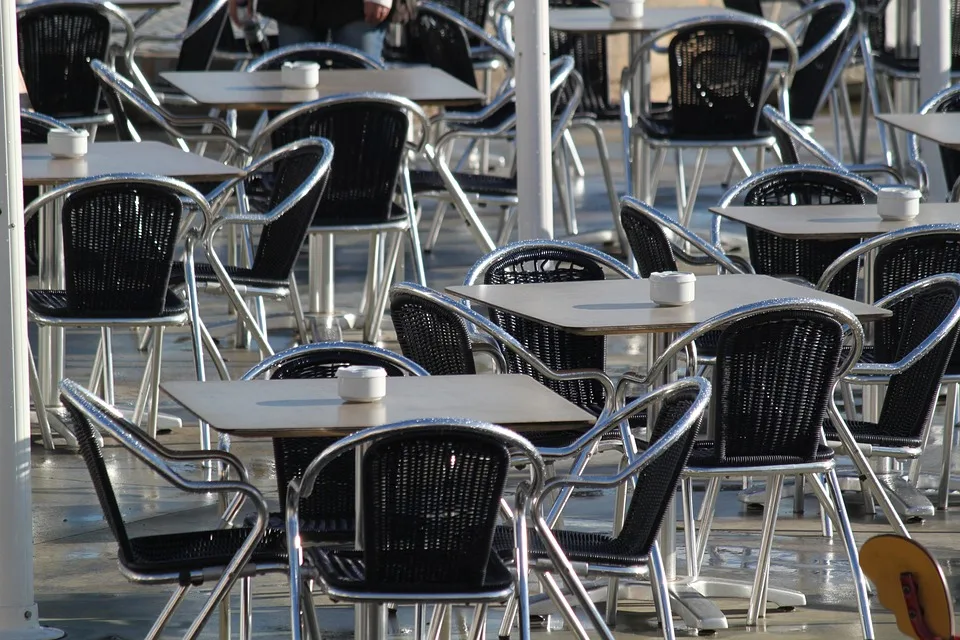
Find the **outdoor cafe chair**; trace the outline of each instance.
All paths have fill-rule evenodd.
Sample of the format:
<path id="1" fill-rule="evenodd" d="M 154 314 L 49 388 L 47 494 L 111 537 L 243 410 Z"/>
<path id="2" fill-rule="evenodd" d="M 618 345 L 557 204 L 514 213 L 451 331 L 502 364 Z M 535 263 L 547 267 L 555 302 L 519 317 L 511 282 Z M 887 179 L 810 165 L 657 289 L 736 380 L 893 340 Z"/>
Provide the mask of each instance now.
<path id="1" fill-rule="evenodd" d="M 872 424 L 854 420 L 852 415 L 849 423 L 858 441 L 871 446 L 872 456 L 911 460 L 910 481 L 916 485 L 919 473 L 919 457 L 928 442 L 933 409 L 941 383 L 947 387 L 945 412 L 943 450 L 937 507 L 947 509 L 952 458 L 954 429 L 958 421 L 958 386 L 960 382 L 960 353 L 950 354 L 947 344 L 953 340 L 947 333 L 942 336 L 943 344 L 938 350 L 947 352 L 944 371 L 936 354 L 931 352 L 923 365 L 918 361 L 913 365 L 907 366 L 907 353 L 927 336 L 912 332 L 908 319 L 912 310 L 910 297 L 896 296 L 896 292 L 932 276 L 960 273 L 960 225 L 924 225 L 891 232 L 868 240 L 850 249 L 825 271 L 818 286 L 822 290 L 848 265 L 872 253 L 872 300 L 888 300 L 883 304 L 895 312 L 893 317 L 875 324 L 874 343 L 864 351 L 863 367 L 879 369 L 871 374 L 854 371 L 850 381 L 871 384 L 886 384 L 887 389 L 878 423 Z"/>
<path id="2" fill-rule="evenodd" d="M 370 250 L 364 293 L 364 342 L 376 342 L 391 280 L 399 260 L 401 241 L 405 236 L 409 243 L 416 279 L 423 284 L 426 279 L 408 172 L 410 155 L 419 156 L 427 143 L 429 120 L 417 105 L 402 97 L 379 93 L 361 93 L 330 96 L 291 108 L 269 121 L 252 144 L 254 154 L 271 142 L 276 147 L 306 136 L 321 136 L 330 140 L 336 148 L 327 185 L 308 230 L 310 292 L 318 290 L 321 278 L 332 283 L 335 273 L 322 268 L 319 258 L 324 238 L 345 234 L 364 234 L 370 237 Z M 383 279 L 377 278 L 381 258 L 384 262 Z M 387 237 L 385 259 L 382 241 L 384 233 Z"/>
<path id="3" fill-rule="evenodd" d="M 894 167 L 881 163 L 859 164 L 844 164 L 825 148 L 803 128 L 787 118 L 781 112 L 771 105 L 764 105 L 762 114 L 775 138 L 782 164 L 787 165 L 801 164 L 799 154 L 803 150 L 825 165 L 841 171 L 849 172 L 868 179 L 872 176 L 886 176 L 896 184 L 903 184 L 904 180 L 900 171 Z M 926 175 L 920 178 L 923 186 Z"/>
<path id="4" fill-rule="evenodd" d="M 604 638 L 614 638 L 610 629 L 616 622 L 618 579 L 649 578 L 658 622 L 665 640 L 675 639 L 670 602 L 669 585 L 657 540 L 668 504 L 672 500 L 710 399 L 711 385 L 705 378 L 691 377 L 663 386 L 632 401 L 564 450 L 540 449 L 545 460 L 573 455 L 574 451 L 594 447 L 623 421 L 646 413 L 652 407 L 660 405 L 647 448 L 632 460 L 624 456 L 616 473 L 611 475 L 566 475 L 549 478 L 532 505 L 534 527 L 529 544 L 529 563 L 547 594 L 559 608 L 564 620 L 579 639 L 587 640 L 589 636 L 561 591 L 553 574 L 558 575 L 583 608 L 596 631 Z M 547 512 L 555 491 L 563 488 L 592 489 L 616 488 L 617 492 L 617 513 L 613 515 L 611 533 L 559 528 Z M 610 578 L 605 617 L 601 617 L 580 580 Z M 505 559 L 514 560 L 510 527 L 500 527 L 497 532 L 495 546 Z M 508 604 L 499 636 L 507 637 L 514 622 L 515 609 Z M 632 488 L 632 496 L 627 503 L 628 487 Z"/>
<path id="5" fill-rule="evenodd" d="M 306 341 L 307 329 L 294 271 L 307 232 L 330 181 L 330 172 L 336 154 L 330 141 L 322 138 L 304 137 L 279 147 L 247 164 L 244 175 L 224 182 L 207 196 L 215 205 L 212 218 L 205 227 L 202 242 L 206 261 L 194 264 L 197 289 L 206 293 L 225 295 L 245 328 L 253 335 L 263 358 L 274 353 L 269 341 L 263 297 L 290 302 L 300 339 Z M 258 241 L 245 257 L 246 266 L 225 265 L 218 253 L 216 243 L 220 231 L 232 225 L 260 228 Z M 268 168 L 272 170 L 272 178 L 261 210 L 250 210 L 243 195 L 243 186 L 258 178 L 258 172 Z M 185 283 L 183 263 L 173 264 L 172 283 L 179 286 Z M 224 211 L 224 204 L 239 187 L 240 194 L 238 211 Z M 255 298 L 256 316 L 246 303 L 245 298 Z"/>
<path id="6" fill-rule="evenodd" d="M 285 502 L 288 546 L 300 561 L 290 563 L 293 639 L 300 639 L 298 604 L 309 590 L 300 565 L 316 571 L 329 599 L 380 607 L 388 603 L 420 605 L 434 604 L 433 631 L 438 632 L 449 604 L 485 604 L 505 602 L 515 591 L 519 594 L 522 638 L 529 638 L 529 590 L 525 560 L 527 556 L 527 516 L 530 497 L 539 493 L 544 477 L 544 464 L 538 452 L 525 438 L 505 428 L 475 421 L 450 418 L 411 421 L 370 428 L 339 440 L 314 459 L 300 478 L 290 482 Z M 355 450 L 362 454 L 357 471 L 361 480 L 358 521 L 362 529 L 361 550 L 300 546 L 299 503 L 316 491 L 315 480 L 340 458 L 355 461 Z M 531 475 L 517 487 L 514 509 L 516 557 L 521 559 L 516 579 L 491 547 L 510 463 L 522 457 Z M 305 616 L 311 635 L 319 639 L 319 629 L 312 609 Z M 483 637 L 483 619 L 470 637 Z"/>
<path id="7" fill-rule="evenodd" d="M 689 226 L 705 166 L 709 149 L 756 148 L 761 161 L 764 152 L 776 143 L 770 134 L 759 129 L 760 111 L 768 96 L 776 93 L 781 104 L 787 104 L 789 87 L 797 64 L 797 49 L 792 37 L 778 25 L 755 16 L 734 17 L 708 15 L 679 22 L 647 37 L 633 53 L 630 64 L 623 72 L 621 84 L 621 115 L 628 184 L 627 193 L 653 205 L 667 150 L 677 151 L 677 183 L 679 219 L 684 226 Z M 631 105 L 631 95 L 643 95 L 645 87 L 636 87 L 640 67 L 657 44 L 669 37 L 670 108 L 653 110 L 645 105 Z M 642 161 L 640 150 L 644 146 L 653 152 L 650 166 L 641 166 L 647 184 L 633 185 L 633 165 Z M 693 174 L 686 193 L 682 159 L 683 149 L 697 149 L 697 156 Z M 774 45 L 781 45 L 786 53 L 786 62 L 772 69 L 769 61 Z"/>
<path id="8" fill-rule="evenodd" d="M 220 370 L 226 370 L 218 350 L 203 325 L 196 302 L 193 254 L 199 223 L 183 222 L 184 200 L 190 200 L 207 224 L 213 215 L 207 201 L 195 189 L 178 180 L 140 174 L 112 174 L 83 179 L 55 188 L 32 202 L 23 213 L 27 221 L 46 205 L 63 199 L 61 210 L 65 287 L 61 290 L 34 288 L 27 291 L 27 308 L 30 321 L 40 326 L 63 327 L 99 327 L 102 339 L 93 370 L 101 374 L 105 401 L 114 402 L 112 343 L 112 330 L 119 328 L 152 328 L 151 345 L 132 422 L 140 424 L 149 403 L 147 427 L 150 436 L 156 435 L 159 399 L 159 385 L 163 335 L 166 328 L 190 325 L 197 379 L 204 380 L 203 351 L 204 345 Z M 182 237 L 186 259 L 186 297 L 176 294 L 171 282 L 171 268 Z M 39 397 L 34 398 L 38 414 L 44 410 Z"/>
<path id="9" fill-rule="evenodd" d="M 713 317 L 679 336 L 643 376 L 627 373 L 620 385 L 654 380 L 673 363 L 677 355 L 703 335 L 719 330 L 711 406 L 714 440 L 698 442 L 684 472 L 683 508 L 688 574 L 696 579 L 711 528 L 720 482 L 727 477 L 767 477 L 767 502 L 746 624 L 753 627 L 765 615 L 771 555 L 783 477 L 801 475 L 809 478 L 824 512 L 839 528 L 851 567 L 864 638 L 873 637 L 866 583 L 858 565 L 857 549 L 835 470 L 834 453 L 822 439 L 824 421 L 841 419 L 832 400 L 840 379 L 856 367 L 863 345 L 863 329 L 855 315 L 835 304 L 805 298 L 773 300 L 741 307 Z M 694 520 L 692 480 L 709 479 L 700 526 Z M 821 479 L 825 475 L 830 494 Z"/>
<path id="10" fill-rule="evenodd" d="M 464 280 L 464 285 L 485 285 L 588 281 L 606 279 L 609 273 L 618 278 L 634 279 L 638 277 L 627 265 L 602 252 L 587 246 L 565 241 L 549 240 L 529 240 L 511 243 L 483 257 L 472 266 Z M 604 371 L 606 358 L 606 336 L 581 336 L 492 308 L 487 311 L 490 319 L 504 331 L 512 336 L 542 363 L 554 371 L 588 370 Z M 508 351 L 504 355 L 507 372 L 531 376 L 571 402 L 598 416 L 603 410 L 607 401 L 604 385 L 585 381 L 554 381 L 540 375 L 518 354 Z"/>
<path id="11" fill-rule="evenodd" d="M 753 175 L 730 188 L 718 202 L 718 207 L 740 206 L 798 206 L 846 204 L 862 204 L 875 201 L 877 189 L 876 185 L 851 173 L 829 167 L 808 165 L 791 165 L 771 168 Z M 784 238 L 755 227 L 746 226 L 746 233 L 749 261 L 756 273 L 784 278 L 809 285 L 816 283 L 829 265 L 839 256 L 858 243 L 857 239 L 824 240 L 818 239 L 794 239 Z M 829 292 L 851 299 L 856 299 L 858 264 L 852 264 L 830 285 Z M 711 239 L 716 246 L 721 246 L 721 216 L 715 215 L 712 222 Z M 829 216 L 829 209 L 825 209 L 824 215 Z"/>
<path id="12" fill-rule="evenodd" d="M 248 370 L 240 379 L 247 380 L 266 378 L 271 380 L 335 378 L 338 369 L 348 366 L 378 366 L 386 370 L 388 376 L 428 375 L 426 370 L 401 355 L 367 344 L 346 342 L 325 342 L 294 347 L 273 355 Z M 348 456 L 335 459 L 316 478 L 314 491 L 309 498 L 301 497 L 299 507 L 300 533 L 304 544 L 352 544 L 355 536 L 355 465 Z M 273 438 L 273 446 L 279 503 L 284 506 L 289 483 L 301 477 L 312 460 L 340 438 L 334 437 L 306 437 L 302 438 Z M 270 528 L 282 528 L 285 523 L 283 513 L 270 513 Z"/>
<path id="13" fill-rule="evenodd" d="M 21 109 L 20 118 L 21 144 L 46 144 L 49 131 L 56 129 L 72 129 L 72 127 L 64 122 L 34 111 Z M 26 273 L 28 277 L 38 276 L 40 267 L 39 260 L 39 218 L 35 217 L 25 226 L 25 241 Z M 25 207 L 40 195 L 40 188 L 36 186 L 23 186 L 23 201 Z"/>
<path id="14" fill-rule="evenodd" d="M 61 397 L 73 421 L 82 456 L 89 472 L 107 523 L 118 545 L 117 553 L 121 574 L 136 584 L 175 585 L 175 589 L 146 636 L 147 640 L 158 639 L 191 589 L 213 583 L 212 589 L 182 637 L 192 640 L 199 636 L 217 606 L 227 604 L 231 588 L 240 580 L 246 595 L 250 593 L 248 581 L 252 576 L 288 572 L 288 556 L 283 531 L 267 529 L 268 512 L 266 500 L 257 488 L 250 484 L 247 472 L 241 461 L 229 453 L 215 450 L 179 451 L 165 447 L 123 418 L 116 409 L 72 380 L 66 379 L 60 382 Z M 230 499 L 215 528 L 174 533 L 132 536 L 120 507 L 127 499 L 117 486 L 116 477 L 107 471 L 111 461 L 95 435 L 102 430 L 164 480 L 185 492 L 203 495 L 218 494 Z M 235 475 L 235 479 L 197 480 L 183 476 L 183 464 L 214 460 Z M 244 505 L 254 507 L 256 515 L 252 527 L 233 528 L 232 519 Z M 250 601 L 241 597 L 241 638 L 250 638 Z"/>
<path id="15" fill-rule="evenodd" d="M 90 128 L 91 139 L 95 138 L 98 126 L 113 122 L 112 113 L 102 111 L 100 86 L 88 66 L 92 59 L 106 60 L 112 68 L 114 61 L 114 51 L 111 47 L 111 25 L 120 25 L 124 34 L 124 50 L 128 49 L 134 38 L 134 27 L 124 12 L 111 2 L 96 0 L 38 0 L 18 7 L 17 12 L 18 47 L 20 68 L 31 106 L 39 112 L 63 121 L 72 126 Z"/>

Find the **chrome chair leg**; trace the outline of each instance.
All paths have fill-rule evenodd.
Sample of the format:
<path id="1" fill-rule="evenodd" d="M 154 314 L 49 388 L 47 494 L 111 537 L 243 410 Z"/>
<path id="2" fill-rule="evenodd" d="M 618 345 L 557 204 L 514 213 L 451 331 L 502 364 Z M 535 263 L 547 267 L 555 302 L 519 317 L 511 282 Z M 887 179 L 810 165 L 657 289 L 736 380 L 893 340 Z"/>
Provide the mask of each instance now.
<path id="1" fill-rule="evenodd" d="M 694 494 L 693 479 L 689 477 L 682 477 L 681 482 L 681 496 L 684 525 L 684 534 L 687 559 L 687 576 L 695 579 L 699 574 L 699 563 L 696 557 L 696 552 L 698 547 L 693 498 Z"/>
<path id="2" fill-rule="evenodd" d="M 253 600 L 252 597 L 252 579 L 248 577 L 240 579 L 240 607 L 239 636 L 240 640 L 251 640 L 252 636 L 252 622 L 253 624 L 252 611 Z"/>
<path id="3" fill-rule="evenodd" d="M 938 508 L 946 510 L 949 505 L 950 484 L 954 438 L 956 425 L 958 421 L 957 415 L 958 411 L 958 383 L 951 383 L 948 388 L 947 399 L 944 415 L 943 442 L 942 457 L 937 502 Z"/>
<path id="4" fill-rule="evenodd" d="M 764 520 L 754 582 L 746 620 L 747 626 L 756 626 L 759 617 L 765 617 L 770 561 L 773 540 L 782 488 L 782 476 L 772 476 L 767 478 L 766 484 L 767 490 L 767 500 L 764 510 Z"/>
<path id="5" fill-rule="evenodd" d="M 307 324 L 296 278 L 295 273 L 291 272 L 288 278 L 289 298 L 297 329 L 298 334 L 298 338 L 301 344 L 308 344 L 311 340 Z"/>
<path id="6" fill-rule="evenodd" d="M 148 433 L 154 438 L 156 438 L 158 428 L 160 383 L 162 358 L 162 342 L 165 328 L 159 325 L 154 332 L 154 339 L 151 354 L 151 373 L 150 394 L 148 424 Z"/>
<path id="7" fill-rule="evenodd" d="M 485 640 L 486 634 L 486 618 L 488 610 L 488 604 L 475 605 L 471 625 L 469 631 L 468 640 Z"/>
<path id="8" fill-rule="evenodd" d="M 386 259 L 386 266 L 383 278 L 378 287 L 373 290 L 373 297 L 368 306 L 368 312 L 364 317 L 364 323 L 363 338 L 365 342 L 372 344 L 378 342 L 383 317 L 385 313 L 385 309 L 389 295 L 389 291 L 397 267 L 403 232 L 393 232 L 391 237 Z"/>
<path id="9" fill-rule="evenodd" d="M 438 239 L 444 217 L 449 204 L 445 202 L 439 202 L 436 207 L 429 231 L 424 243 L 424 251 L 431 252 L 435 246 Z"/>
<path id="10" fill-rule="evenodd" d="M 43 441 L 44 447 L 50 450 L 54 450 L 55 446 L 52 436 L 52 432 L 43 398 L 42 390 L 36 365 L 31 352 L 28 351 L 27 357 L 29 369 L 29 375 L 30 395 L 32 399 Z"/>
<path id="11" fill-rule="evenodd" d="M 155 621 L 145 637 L 145 640 L 155 640 L 159 637 L 170 618 L 182 602 L 190 587 L 178 586 L 175 592 L 171 595 L 157 619 Z"/>
<path id="12" fill-rule="evenodd" d="M 563 132 L 563 147 L 569 158 L 578 177 L 581 178 L 585 177 L 585 169 L 569 128 Z"/>
<path id="13" fill-rule="evenodd" d="M 705 494 L 702 509 L 703 515 L 700 525 L 700 530 L 696 538 L 697 545 L 693 558 L 696 565 L 697 574 L 699 574 L 705 552 L 715 513 L 716 503 L 721 486 L 722 478 L 711 478 L 708 484 Z"/>
<path id="14" fill-rule="evenodd" d="M 99 339 L 97 349 L 91 370 L 90 378 L 88 387 L 92 393 L 99 395 L 102 393 L 101 390 L 103 378 L 103 341 Z"/>
<path id="15" fill-rule="evenodd" d="M 538 578 L 543 586 L 544 590 L 557 606 L 562 617 L 572 633 L 580 640 L 590 640 L 586 630 L 567 601 L 556 581 L 550 573 L 546 572 L 537 572 Z M 615 599 L 615 595 L 611 596 Z"/>
<path id="16" fill-rule="evenodd" d="M 649 565 L 651 585 L 655 600 L 659 602 L 659 616 L 664 640 L 675 640 L 675 629 L 673 623 L 667 575 L 665 569 L 659 547 L 659 543 L 655 541 L 651 549 L 649 557 Z"/>
<path id="17" fill-rule="evenodd" d="M 115 405 L 114 380 L 113 353 L 112 346 L 112 329 L 105 327 L 101 327 L 101 342 L 103 346 L 103 398 L 109 405 Z"/>

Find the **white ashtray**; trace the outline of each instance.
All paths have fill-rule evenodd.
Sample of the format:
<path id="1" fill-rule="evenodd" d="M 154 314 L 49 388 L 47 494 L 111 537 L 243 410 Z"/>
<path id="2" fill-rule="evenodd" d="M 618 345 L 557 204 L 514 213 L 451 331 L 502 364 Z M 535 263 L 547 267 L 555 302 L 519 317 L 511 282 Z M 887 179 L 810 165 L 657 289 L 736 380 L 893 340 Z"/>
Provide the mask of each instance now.
<path id="1" fill-rule="evenodd" d="M 877 212 L 883 220 L 894 221 L 907 221 L 916 218 L 919 213 L 920 201 L 922 197 L 921 191 L 913 187 L 905 185 L 882 186 L 877 193 Z"/>
<path id="2" fill-rule="evenodd" d="M 88 132 L 84 130 L 60 129 L 54 129 L 48 132 L 47 139 L 47 145 L 52 156 L 56 158 L 80 158 L 86 156 L 88 149 Z"/>
<path id="3" fill-rule="evenodd" d="M 696 276 L 692 273 L 673 271 L 651 273 L 649 279 L 651 300 L 659 306 L 681 306 L 693 302 L 695 298 Z"/>
<path id="4" fill-rule="evenodd" d="M 612 17 L 619 20 L 634 20 L 643 17 L 644 13 L 644 0 L 610 0 L 609 9 Z"/>
<path id="5" fill-rule="evenodd" d="M 382 367 L 372 366 L 349 366 L 338 369 L 336 375 L 338 379 L 338 394 L 346 402 L 366 403 L 380 401 L 386 394 L 386 371 Z"/>
<path id="6" fill-rule="evenodd" d="M 295 89 L 310 89 L 316 87 L 319 82 L 320 67 L 318 63 L 307 61 L 293 61 L 289 62 L 284 62 L 281 68 L 281 82 L 285 87 Z"/>

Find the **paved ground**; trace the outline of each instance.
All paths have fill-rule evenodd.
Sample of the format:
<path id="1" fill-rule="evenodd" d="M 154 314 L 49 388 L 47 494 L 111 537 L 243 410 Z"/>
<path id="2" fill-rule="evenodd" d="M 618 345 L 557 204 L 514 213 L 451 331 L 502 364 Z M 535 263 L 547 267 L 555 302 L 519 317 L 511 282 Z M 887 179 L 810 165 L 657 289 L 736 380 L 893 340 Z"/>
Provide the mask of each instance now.
<path id="1" fill-rule="evenodd" d="M 116 570 L 116 545 L 104 521 L 82 459 L 68 450 L 44 451 L 37 438 L 32 453 L 36 590 L 42 621 L 82 640 L 109 637 L 132 639 L 143 636 L 170 592 L 167 588 L 130 585 Z M 809 500 L 805 516 L 793 516 L 790 502 L 783 502 L 771 574 L 772 585 L 806 592 L 809 604 L 793 611 L 772 611 L 757 629 L 745 629 L 745 600 L 720 601 L 732 627 L 716 635 L 727 638 L 762 637 L 774 634 L 802 634 L 810 638 L 859 637 L 848 563 L 839 541 L 820 538 L 815 506 Z M 105 450 L 109 471 L 118 487 L 122 511 L 133 535 L 184 530 L 210 525 L 217 519 L 212 497 L 181 494 L 144 469 L 118 446 L 108 443 Z M 707 575 L 750 578 L 755 567 L 761 517 L 738 503 L 734 490 L 721 495 L 719 521 L 708 546 Z M 480 253 L 457 218 L 449 216 L 437 248 L 427 259 L 428 283 L 436 289 L 458 282 Z M 952 511 L 910 526 L 917 538 L 932 548 L 953 583 L 960 558 L 960 522 Z M 609 228 L 610 217 L 594 151 L 588 141 L 577 138 L 589 176 L 577 185 L 581 225 L 585 231 Z M 268 578 L 255 583 L 255 635 L 262 638 L 283 636 L 289 631 L 285 580 Z M 357 309 L 367 248 L 361 241 L 344 241 L 336 247 L 337 307 L 346 311 Z M 201 312 L 221 344 L 234 376 L 258 360 L 254 351 L 232 348 L 232 324 L 221 299 L 204 297 Z M 118 401 L 131 402 L 145 360 L 131 334 L 115 337 Z M 609 527 L 613 494 L 605 492 L 574 497 L 567 512 L 566 526 L 602 530 Z M 255 483 L 275 499 L 275 469 L 268 440 L 235 442 L 233 451 L 248 465 Z M 625 602 L 616 630 L 618 637 L 657 637 L 650 601 Z M 189 347 L 184 333 L 170 332 L 165 343 L 164 380 L 191 378 Z M 89 332 L 72 332 L 68 341 L 67 376 L 86 381 L 96 344 Z M 719 153 L 711 158 L 693 227 L 705 233 L 707 218 L 704 208 L 716 201 L 723 190 L 720 184 L 728 164 Z M 351 611 L 321 600 L 320 624 L 329 638 L 353 636 Z M 645 361 L 638 340 L 618 339 L 609 341 L 609 367 L 615 372 Z M 175 448 L 196 447 L 199 434 L 192 419 L 167 398 L 161 408 L 184 418 L 186 426 L 161 438 Z M 882 520 L 863 516 L 856 499 L 849 501 L 858 543 L 888 528 Z M 277 349 L 290 345 L 293 339 L 284 307 L 270 306 L 271 337 Z M 192 594 L 166 634 L 172 637 L 184 630 L 203 593 Z M 874 603 L 877 638 L 900 637 L 890 617 Z M 607 129 L 620 193 L 625 186 L 616 127 Z M 410 635 L 412 612 L 402 608 L 390 628 L 393 636 Z M 657 203 L 669 212 L 674 206 L 672 184 L 664 181 Z M 940 447 L 931 446 L 924 459 L 926 471 L 934 471 Z M 833 139 L 825 118 L 816 133 L 825 143 Z M 305 254 L 297 268 L 300 281 L 306 283 L 307 267 Z M 394 346 L 389 321 L 385 325 L 384 344 Z M 596 469 L 611 471 L 614 461 L 602 458 Z M 217 628 L 214 620 L 203 635 L 213 637 Z M 499 611 L 490 616 L 491 625 L 499 624 Z M 201 469 L 185 467 L 185 472 L 203 475 Z M 561 628 L 550 633 L 554 636 L 569 637 Z M 347 331 L 346 338 L 355 339 L 359 334 Z M 694 635 L 691 630 L 680 629 L 680 635 Z M 685 567 L 681 548 L 680 571 Z"/>

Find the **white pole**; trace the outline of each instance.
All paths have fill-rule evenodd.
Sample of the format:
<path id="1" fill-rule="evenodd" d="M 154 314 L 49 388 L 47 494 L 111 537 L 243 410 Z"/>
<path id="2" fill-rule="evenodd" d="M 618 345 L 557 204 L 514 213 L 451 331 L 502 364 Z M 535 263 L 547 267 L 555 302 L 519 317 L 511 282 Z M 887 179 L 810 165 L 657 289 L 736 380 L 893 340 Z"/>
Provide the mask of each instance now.
<path id="1" fill-rule="evenodd" d="M 943 89 L 950 85 L 951 53 L 951 0 L 921 0 L 920 7 L 920 98 L 921 104 Z M 946 184 L 942 169 L 937 145 L 921 140 L 921 155 L 930 172 L 929 197 L 931 201 L 944 201 L 948 191 L 952 186 Z"/>
<path id="2" fill-rule="evenodd" d="M 4 187 L 0 192 L 0 309 L 5 309 L 0 318 L 0 515 L 0 640 L 36 640 L 62 637 L 63 631 L 40 627 L 38 619 L 38 609 L 34 600 L 30 438 L 29 399 L 27 379 L 27 359 L 26 293 L 19 110 L 19 67 L 17 61 L 17 41 L 15 0 L 0 0 L 0 142 L 0 178 Z"/>
<path id="3" fill-rule="evenodd" d="M 515 5 L 515 16 L 517 121 L 516 137 L 519 205 L 518 210 L 519 238 L 524 239 L 553 238 L 553 227 L 551 133 L 549 82 L 550 66 L 548 40 L 548 0 L 519 0 Z"/>

